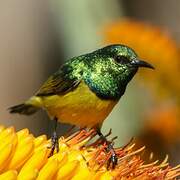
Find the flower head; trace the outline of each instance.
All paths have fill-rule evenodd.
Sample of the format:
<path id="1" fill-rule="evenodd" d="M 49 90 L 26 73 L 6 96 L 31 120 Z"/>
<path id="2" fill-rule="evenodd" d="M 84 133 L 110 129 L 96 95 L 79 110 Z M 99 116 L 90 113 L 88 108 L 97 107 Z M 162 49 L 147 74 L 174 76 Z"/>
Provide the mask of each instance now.
<path id="1" fill-rule="evenodd" d="M 86 131 L 82 130 L 68 137 L 60 137 L 59 144 L 60 151 L 58 153 L 54 152 L 53 156 L 49 157 L 50 149 L 50 140 L 47 140 L 46 134 L 36 137 L 29 133 L 28 129 L 24 129 L 17 132 L 16 133 L 13 127 L 6 128 L 0 125 L 0 179 L 25 180 L 35 179 L 40 180 L 62 180 L 60 179 L 66 180 L 92 179 L 96 180 L 101 179 L 121 179 L 126 180 L 132 179 L 136 180 L 141 179 L 175 179 L 180 173 L 180 167 L 171 168 L 168 164 L 166 160 L 158 165 L 156 161 L 150 164 L 145 164 L 141 158 L 140 155 L 144 148 L 143 147 L 134 151 L 134 144 L 129 144 L 121 148 L 116 148 L 116 153 L 118 157 L 118 165 L 113 169 L 107 168 L 107 164 L 110 154 L 106 152 L 106 145 L 104 144 L 98 139 L 94 142 L 89 142 L 96 134 L 94 130 Z"/>

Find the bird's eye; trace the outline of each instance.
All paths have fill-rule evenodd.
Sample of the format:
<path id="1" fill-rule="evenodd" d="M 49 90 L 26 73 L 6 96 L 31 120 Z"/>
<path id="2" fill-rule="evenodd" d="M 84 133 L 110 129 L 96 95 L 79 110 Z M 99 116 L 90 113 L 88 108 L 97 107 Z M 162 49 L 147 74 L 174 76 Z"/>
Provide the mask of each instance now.
<path id="1" fill-rule="evenodd" d="M 123 56 L 117 56 L 114 58 L 116 62 L 121 64 L 125 64 L 129 63 L 129 59 L 127 57 Z"/>

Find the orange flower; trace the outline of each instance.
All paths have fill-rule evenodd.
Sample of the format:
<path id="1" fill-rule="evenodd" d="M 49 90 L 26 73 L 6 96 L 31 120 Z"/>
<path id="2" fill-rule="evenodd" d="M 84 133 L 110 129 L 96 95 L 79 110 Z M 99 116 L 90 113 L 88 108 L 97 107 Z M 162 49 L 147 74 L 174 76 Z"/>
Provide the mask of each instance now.
<path id="1" fill-rule="evenodd" d="M 157 107 L 153 109 L 150 110 L 149 113 L 146 114 L 146 118 L 147 122 L 144 128 L 147 130 L 153 131 L 154 133 L 159 134 L 163 141 L 167 143 L 165 144 L 170 144 L 180 140 L 180 136 L 179 115 L 180 112 L 178 107 L 173 104 L 169 105 L 171 104 L 161 107 Z M 163 124 L 163 129 L 162 127 Z"/>
<path id="2" fill-rule="evenodd" d="M 60 151 L 49 158 L 50 148 L 50 140 L 47 140 L 46 135 L 43 135 L 35 138 L 32 134 L 29 133 L 28 129 L 24 129 L 16 133 L 13 127 L 6 128 L 0 125 L 0 180 L 8 179 L 9 180 L 36 180 L 63 180 L 71 180 L 88 179 L 99 180 L 107 179 L 105 180 L 117 179 L 128 180 L 132 179 L 137 180 L 165 179 L 169 180 L 174 179 L 180 174 L 180 167 L 171 168 L 167 163 L 167 159 L 159 165 L 156 161 L 150 164 L 145 164 L 139 155 L 144 149 L 144 147 L 137 150 L 133 150 L 134 144 L 129 144 L 125 147 L 116 149 L 116 153 L 118 157 L 118 165 L 113 169 L 107 168 L 107 162 L 111 154 L 106 153 L 106 145 L 101 143 L 99 139 L 92 143 L 88 142 L 96 135 L 95 131 L 91 130 L 88 132 L 84 130 L 78 132 L 68 137 L 61 137 L 59 140 Z"/>

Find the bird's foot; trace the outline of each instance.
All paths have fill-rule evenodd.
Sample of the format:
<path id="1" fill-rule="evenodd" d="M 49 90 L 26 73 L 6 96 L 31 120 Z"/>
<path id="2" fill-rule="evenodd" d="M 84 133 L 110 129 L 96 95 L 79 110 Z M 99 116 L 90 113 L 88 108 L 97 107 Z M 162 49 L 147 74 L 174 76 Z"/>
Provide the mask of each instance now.
<path id="1" fill-rule="evenodd" d="M 113 144 L 111 143 L 109 143 L 107 148 L 107 152 L 110 152 L 111 154 L 110 158 L 108 159 L 107 166 L 108 170 L 110 168 L 114 169 L 115 167 L 118 163 L 118 158 L 116 153 L 113 147 Z"/>
<path id="2" fill-rule="evenodd" d="M 55 152 L 59 152 L 59 145 L 57 133 L 58 132 L 54 131 L 52 136 L 51 139 L 51 148 L 50 146 L 51 150 L 51 153 L 50 151 L 49 157 L 53 155 L 55 150 L 57 151 Z"/>
<path id="3" fill-rule="evenodd" d="M 107 136 L 109 136 L 111 134 L 111 130 L 110 128 L 110 132 L 106 135 L 105 136 L 101 133 L 100 129 L 97 129 L 97 133 L 100 137 L 102 141 L 106 143 L 106 152 L 111 154 L 110 158 L 108 159 L 107 166 L 108 170 L 110 168 L 114 169 L 118 162 L 118 158 L 113 146 L 114 143 L 112 142 L 118 137 L 114 137 L 110 142 L 107 140 Z"/>

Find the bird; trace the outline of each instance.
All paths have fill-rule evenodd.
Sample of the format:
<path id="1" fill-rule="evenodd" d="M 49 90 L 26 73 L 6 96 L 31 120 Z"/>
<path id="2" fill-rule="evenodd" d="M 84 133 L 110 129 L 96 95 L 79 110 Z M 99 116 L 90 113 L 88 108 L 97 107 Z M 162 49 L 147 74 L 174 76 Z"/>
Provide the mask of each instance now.
<path id="1" fill-rule="evenodd" d="M 71 58 L 67 61 L 53 74 L 45 82 L 35 94 L 23 103 L 9 108 L 10 113 L 17 113 L 27 115 L 33 114 L 40 109 L 45 109 L 50 117 L 55 120 L 55 125 L 52 137 L 52 154 L 55 148 L 58 150 L 58 140 L 56 131 L 57 123 L 58 122 L 66 123 L 77 126 L 81 128 L 93 128 L 102 139 L 104 141 L 108 144 L 108 148 L 112 153 L 110 160 L 114 167 L 117 163 L 116 154 L 111 144 L 109 144 L 106 138 L 101 132 L 101 128 L 104 121 L 118 102 L 125 92 L 127 85 L 138 71 L 138 69 L 142 67 L 154 69 L 152 65 L 145 61 L 139 59 L 135 51 L 126 45 L 118 44 L 111 44 L 92 52 Z"/>

